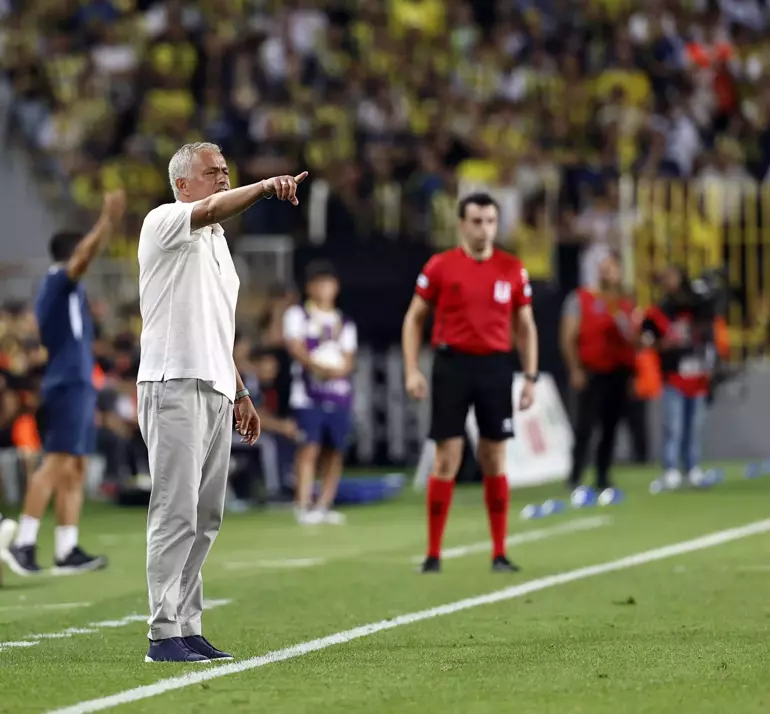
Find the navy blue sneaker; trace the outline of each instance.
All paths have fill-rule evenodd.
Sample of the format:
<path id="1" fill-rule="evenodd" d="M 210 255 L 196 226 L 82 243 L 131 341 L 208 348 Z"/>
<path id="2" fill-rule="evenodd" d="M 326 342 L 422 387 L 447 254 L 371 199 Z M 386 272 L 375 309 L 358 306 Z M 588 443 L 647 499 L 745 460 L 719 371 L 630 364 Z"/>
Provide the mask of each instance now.
<path id="1" fill-rule="evenodd" d="M 183 638 L 178 637 L 159 640 L 150 640 L 150 644 L 148 652 L 145 658 L 145 662 L 179 662 L 202 663 L 210 662 L 210 659 L 194 651 L 187 646 Z"/>
<path id="2" fill-rule="evenodd" d="M 183 638 L 184 642 L 189 649 L 198 654 L 210 660 L 220 660 L 225 661 L 234 659 L 232 655 L 216 648 L 204 637 L 200 636 L 190 636 Z"/>
<path id="3" fill-rule="evenodd" d="M 75 546 L 65 559 L 56 561 L 53 571 L 55 575 L 67 575 L 98 570 L 107 567 L 107 558 L 103 556 L 93 556 L 82 550 L 79 546 Z"/>
<path id="4" fill-rule="evenodd" d="M 14 545 L 0 551 L 0 558 L 15 574 L 23 577 L 40 574 L 43 571 L 37 563 L 36 556 L 36 545 L 22 546 Z"/>

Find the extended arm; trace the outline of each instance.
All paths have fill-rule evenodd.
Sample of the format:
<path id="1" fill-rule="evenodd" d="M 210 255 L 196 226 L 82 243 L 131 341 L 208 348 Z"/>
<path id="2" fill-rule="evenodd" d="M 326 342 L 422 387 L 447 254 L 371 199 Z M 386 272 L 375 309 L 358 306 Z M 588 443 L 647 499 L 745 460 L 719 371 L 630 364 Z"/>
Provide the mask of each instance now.
<path id="1" fill-rule="evenodd" d="M 296 176 L 280 176 L 260 181 L 256 183 L 214 194 L 196 203 L 191 215 L 191 230 L 194 231 L 200 228 L 222 222 L 241 214 L 260 199 L 276 196 L 281 200 L 288 200 L 294 205 L 298 205 L 296 194 L 297 185 L 304 181 L 309 172 L 305 171 Z"/>

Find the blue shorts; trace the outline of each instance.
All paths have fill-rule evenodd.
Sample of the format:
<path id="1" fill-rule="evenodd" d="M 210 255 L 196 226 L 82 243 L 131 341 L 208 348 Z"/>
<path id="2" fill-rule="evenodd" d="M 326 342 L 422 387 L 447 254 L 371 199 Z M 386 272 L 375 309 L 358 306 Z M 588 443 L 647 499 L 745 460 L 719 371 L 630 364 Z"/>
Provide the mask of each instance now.
<path id="1" fill-rule="evenodd" d="M 350 410 L 341 409 L 325 409 L 319 406 L 315 406 L 307 409 L 298 409 L 294 411 L 294 418 L 300 430 L 304 435 L 304 443 L 311 443 L 329 447 L 337 451 L 344 451 L 351 431 L 352 422 Z"/>
<path id="2" fill-rule="evenodd" d="M 43 449 L 45 453 L 59 453 L 80 456 L 92 454 L 95 449 L 96 434 L 95 423 L 96 391 L 91 384 L 78 383 L 55 386 L 43 392 L 42 410 Z"/>

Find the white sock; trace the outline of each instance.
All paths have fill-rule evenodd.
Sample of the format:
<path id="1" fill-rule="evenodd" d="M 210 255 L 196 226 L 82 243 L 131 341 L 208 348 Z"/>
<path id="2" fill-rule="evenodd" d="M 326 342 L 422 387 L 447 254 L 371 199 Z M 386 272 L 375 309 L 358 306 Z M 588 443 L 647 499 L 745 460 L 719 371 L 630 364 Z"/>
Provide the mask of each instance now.
<path id="1" fill-rule="evenodd" d="M 55 559 L 62 562 L 78 544 L 78 526 L 59 526 L 55 528 Z"/>
<path id="2" fill-rule="evenodd" d="M 36 544 L 40 521 L 38 519 L 24 515 L 20 518 L 19 528 L 15 540 L 15 545 L 22 547 Z"/>

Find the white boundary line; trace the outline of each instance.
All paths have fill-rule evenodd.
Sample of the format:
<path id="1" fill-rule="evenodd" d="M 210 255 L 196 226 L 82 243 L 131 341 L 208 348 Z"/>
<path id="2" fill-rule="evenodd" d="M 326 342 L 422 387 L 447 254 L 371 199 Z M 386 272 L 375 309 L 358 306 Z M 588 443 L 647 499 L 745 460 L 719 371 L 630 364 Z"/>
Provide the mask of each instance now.
<path id="1" fill-rule="evenodd" d="M 330 563 L 353 559 L 360 556 L 377 557 L 396 549 L 391 548 L 386 551 L 366 551 L 330 558 L 313 557 L 295 558 L 283 558 L 248 560 L 243 559 L 223 562 L 221 565 L 227 570 L 272 569 L 299 569 L 322 566 Z M 604 515 L 603 516 L 581 517 L 552 526 L 526 531 L 509 536 L 506 540 L 507 545 L 514 546 L 542 540 L 561 535 L 595 529 L 612 523 L 612 517 Z M 476 553 L 490 551 L 490 540 L 465 545 L 442 549 L 442 560 L 459 558 Z M 410 557 L 408 562 L 421 563 L 425 554 Z"/>
<path id="2" fill-rule="evenodd" d="M 230 570 L 257 569 L 288 569 L 305 568 L 323 565 L 327 562 L 325 558 L 290 558 L 288 559 L 274 559 L 250 561 L 228 561 L 224 563 L 225 569 Z"/>
<path id="3" fill-rule="evenodd" d="M 107 620 L 89 623 L 84 627 L 70 627 L 63 631 L 52 633 L 30 634 L 17 641 L 0 641 L 0 653 L 11 648 L 24 648 L 38 645 L 43 640 L 61 639 L 70 638 L 75 635 L 96 634 L 99 630 L 107 628 L 111 629 L 124 627 L 134 623 L 147 621 L 147 615 L 131 614 L 117 620 Z M 229 599 L 206 599 L 203 606 L 208 609 L 226 605 L 233 602 Z"/>
<path id="4" fill-rule="evenodd" d="M 0 606 L 0 612 L 26 610 L 56 610 L 91 607 L 92 603 L 90 602 L 72 602 L 68 603 L 34 604 L 33 603 L 27 604 L 8 605 Z"/>
<path id="5" fill-rule="evenodd" d="M 521 597 L 530 593 L 611 572 L 622 570 L 723 544 L 754 535 L 770 532 L 770 519 L 731 529 L 721 531 L 697 538 L 628 556 L 624 558 L 537 579 L 490 593 L 372 623 L 279 650 L 243 661 L 196 671 L 186 675 L 160 680 L 152 684 L 134 688 L 109 696 L 86 701 L 67 707 L 51 711 L 47 714 L 84 714 L 104 710 L 124 704 L 146 699 L 213 679 L 251 670 L 291 659 L 398 627 L 455 613 L 468 609 Z"/>
<path id="6" fill-rule="evenodd" d="M 586 518 L 581 518 L 550 527 L 526 531 L 507 537 L 506 544 L 510 546 L 520 545 L 525 543 L 534 542 L 560 535 L 598 528 L 610 524 L 613 518 L 607 516 L 595 516 Z M 486 552 L 490 550 L 490 544 L 488 540 L 468 545 L 443 549 L 441 554 L 442 560 L 457 558 L 480 552 Z M 412 557 L 412 562 L 419 563 L 424 561 L 424 555 Z"/>

